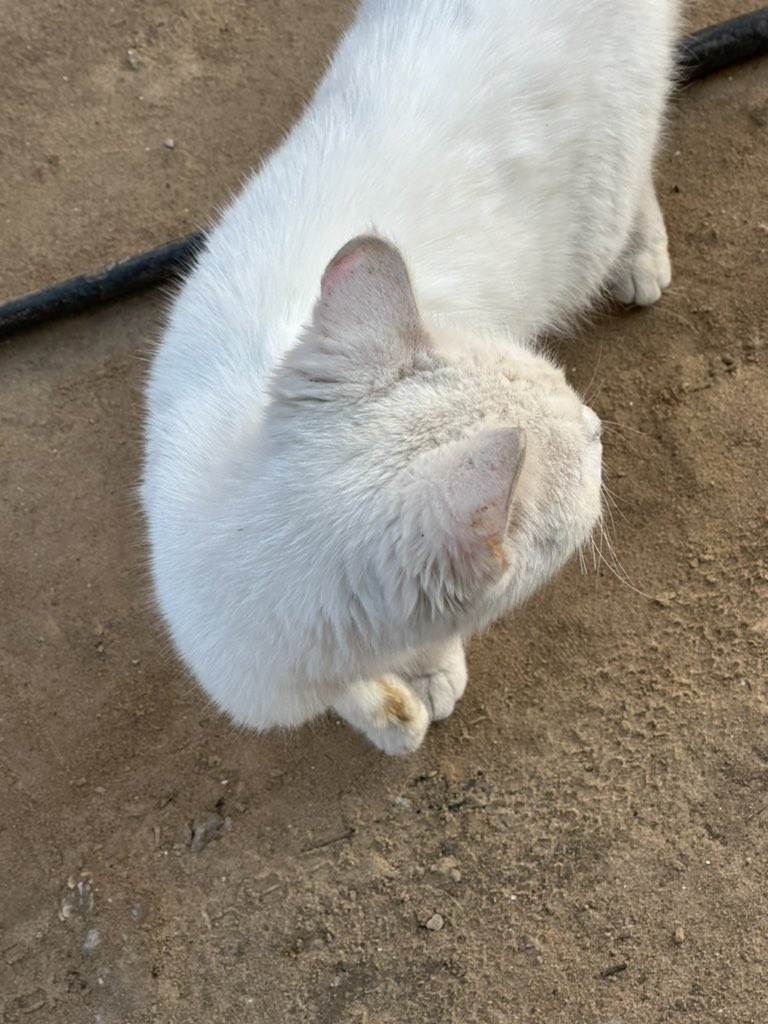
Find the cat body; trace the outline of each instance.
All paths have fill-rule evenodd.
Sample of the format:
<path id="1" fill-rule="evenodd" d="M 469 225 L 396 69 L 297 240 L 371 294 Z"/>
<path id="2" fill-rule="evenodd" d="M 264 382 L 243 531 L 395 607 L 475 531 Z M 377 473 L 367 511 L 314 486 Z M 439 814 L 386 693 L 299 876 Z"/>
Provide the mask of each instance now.
<path id="1" fill-rule="evenodd" d="M 600 424 L 533 343 L 544 330 L 563 326 L 607 288 L 623 301 L 652 303 L 669 281 L 666 235 L 652 186 L 652 165 L 671 74 L 677 5 L 659 0 L 538 0 L 365 0 L 304 116 L 214 227 L 175 304 L 150 372 L 143 502 L 148 521 L 155 593 L 177 648 L 208 694 L 237 721 L 257 728 L 297 725 L 332 707 L 389 753 L 415 749 L 430 720 L 448 715 L 467 682 L 461 641 L 525 599 L 587 539 L 600 515 Z"/>

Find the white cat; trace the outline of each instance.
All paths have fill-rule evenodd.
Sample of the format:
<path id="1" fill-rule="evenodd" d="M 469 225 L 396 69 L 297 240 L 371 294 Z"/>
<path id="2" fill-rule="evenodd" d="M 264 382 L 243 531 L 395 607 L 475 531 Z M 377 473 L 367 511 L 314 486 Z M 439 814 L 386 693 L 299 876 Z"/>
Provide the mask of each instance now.
<path id="1" fill-rule="evenodd" d="M 670 281 L 666 234 L 652 184 L 652 164 L 671 75 L 677 10 L 668 0 L 365 0 L 304 117 L 222 217 L 176 301 L 151 369 L 143 497 L 157 599 L 178 650 L 207 693 L 238 722 L 255 727 L 296 726 L 332 707 L 389 754 L 417 748 L 430 721 L 448 716 L 467 683 L 462 640 L 520 603 L 587 540 L 600 516 L 601 424 L 533 343 L 542 330 L 563 325 L 607 286 L 623 302 L 651 303 Z"/>

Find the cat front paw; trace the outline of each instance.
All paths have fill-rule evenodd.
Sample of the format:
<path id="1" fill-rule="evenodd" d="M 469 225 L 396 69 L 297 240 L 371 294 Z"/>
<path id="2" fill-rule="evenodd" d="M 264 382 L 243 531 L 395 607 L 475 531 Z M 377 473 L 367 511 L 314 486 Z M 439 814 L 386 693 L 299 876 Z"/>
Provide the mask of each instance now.
<path id="1" fill-rule="evenodd" d="M 414 752 L 421 746 L 430 722 L 427 710 L 423 705 L 413 707 L 406 721 L 394 721 L 390 724 L 371 728 L 366 730 L 366 734 L 371 742 L 385 753 L 391 756 L 403 756 Z"/>
<path id="2" fill-rule="evenodd" d="M 458 699 L 463 695 L 467 682 L 467 668 L 461 639 L 457 637 L 442 645 L 420 651 L 395 673 L 387 673 L 368 680 L 361 680 L 349 685 L 334 703 L 334 708 L 347 722 L 360 731 L 376 746 L 385 753 L 396 756 L 411 753 L 420 746 L 431 722 L 447 718 L 452 712 Z"/>
<path id="3" fill-rule="evenodd" d="M 446 664 L 419 675 L 406 677 L 408 684 L 424 704 L 428 712 L 430 722 L 446 719 L 452 714 L 456 703 L 464 693 L 467 682 L 467 669 L 462 649 Z"/>
<path id="4" fill-rule="evenodd" d="M 353 684 L 335 704 L 335 709 L 352 725 L 364 734 L 372 743 L 386 754 L 400 756 L 413 752 L 421 745 L 430 722 L 430 717 L 427 708 L 420 698 L 402 678 L 391 673 L 374 679 Z"/>
<path id="5" fill-rule="evenodd" d="M 632 232 L 624 251 L 610 276 L 609 291 L 612 297 L 627 305 L 647 306 L 659 301 L 664 290 L 671 284 L 671 267 L 668 248 L 668 237 L 663 215 L 658 202 L 652 178 L 649 174 L 639 199 Z"/>
<path id="6" fill-rule="evenodd" d="M 626 305 L 648 306 L 657 302 L 671 282 L 671 266 L 666 244 L 662 247 L 651 248 L 635 252 L 626 257 L 613 274 L 609 291 L 616 300 Z"/>

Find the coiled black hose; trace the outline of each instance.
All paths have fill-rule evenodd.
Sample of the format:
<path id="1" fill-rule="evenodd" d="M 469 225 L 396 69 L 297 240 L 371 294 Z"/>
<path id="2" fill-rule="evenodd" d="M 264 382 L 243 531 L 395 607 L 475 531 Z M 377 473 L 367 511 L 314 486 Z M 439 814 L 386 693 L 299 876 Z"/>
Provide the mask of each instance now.
<path id="1" fill-rule="evenodd" d="M 204 243 L 204 233 L 198 232 L 110 266 L 94 274 L 79 275 L 37 292 L 10 301 L 0 306 L 0 338 L 63 315 L 76 313 L 101 303 L 116 299 L 148 286 L 160 283 L 190 264 Z M 768 53 L 768 7 L 763 7 L 681 38 L 678 45 L 679 81 L 691 82 L 741 62 Z"/>

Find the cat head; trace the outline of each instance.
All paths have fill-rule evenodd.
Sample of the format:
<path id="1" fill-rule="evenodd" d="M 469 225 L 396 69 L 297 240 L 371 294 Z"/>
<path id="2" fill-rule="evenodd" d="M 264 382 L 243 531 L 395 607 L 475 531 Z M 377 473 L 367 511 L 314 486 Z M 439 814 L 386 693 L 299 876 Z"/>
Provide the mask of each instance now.
<path id="1" fill-rule="evenodd" d="M 285 490 L 281 498 L 299 519 L 294 525 L 316 554 L 317 571 L 337 576 L 366 629 L 423 643 L 429 635 L 480 627 L 520 602 L 556 570 L 588 539 L 600 515 L 601 455 L 600 424 L 547 357 L 504 336 L 479 334 L 422 318 L 403 258 L 391 244 L 372 236 L 353 239 L 329 262 L 312 320 L 275 375 L 267 421 L 271 458 Z"/>

